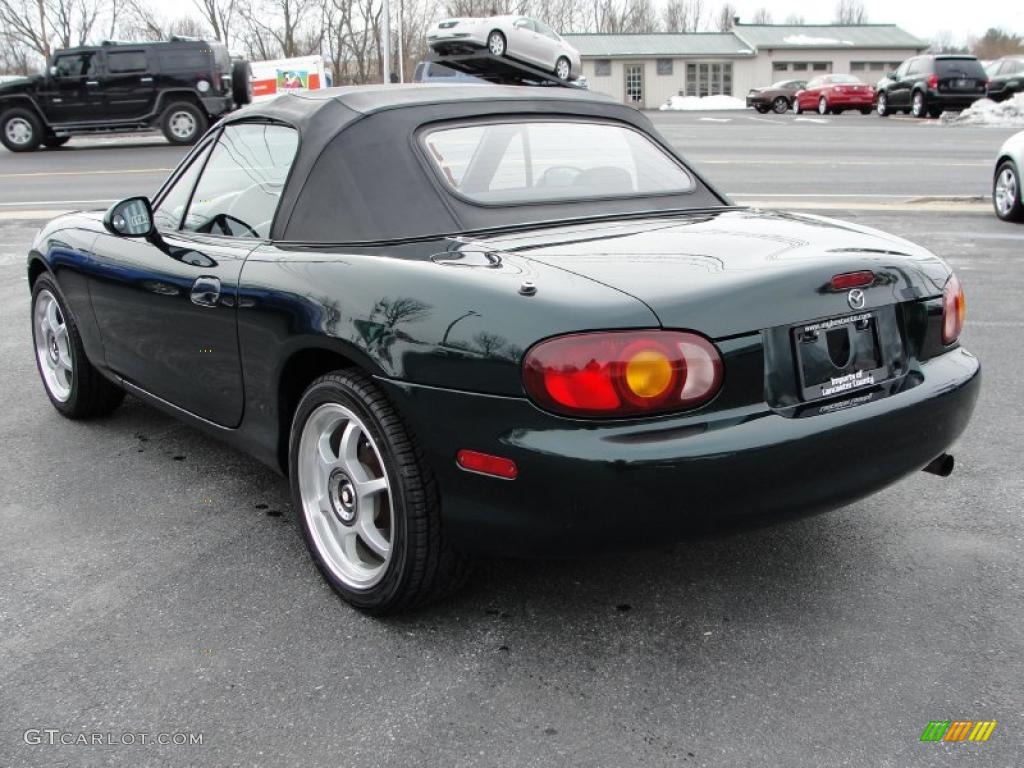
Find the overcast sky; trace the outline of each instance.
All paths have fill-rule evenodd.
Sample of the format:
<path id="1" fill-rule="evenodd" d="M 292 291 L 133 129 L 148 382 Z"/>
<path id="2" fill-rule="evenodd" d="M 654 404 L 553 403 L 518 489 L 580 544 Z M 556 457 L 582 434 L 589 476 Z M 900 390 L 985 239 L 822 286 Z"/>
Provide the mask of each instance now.
<path id="1" fill-rule="evenodd" d="M 1017 34 L 1024 34 L 1024 1 L 1019 0 L 891 0 L 863 0 L 871 23 L 895 23 L 917 36 L 929 39 L 942 30 L 951 31 L 955 39 L 962 39 L 968 34 L 980 35 L 990 27 L 1001 27 Z M 834 17 L 835 0 L 731 0 L 738 10 L 742 21 L 750 22 L 757 9 L 765 6 L 772 14 L 774 23 L 783 23 L 788 15 L 792 13 L 804 16 L 806 23 L 830 23 Z"/>

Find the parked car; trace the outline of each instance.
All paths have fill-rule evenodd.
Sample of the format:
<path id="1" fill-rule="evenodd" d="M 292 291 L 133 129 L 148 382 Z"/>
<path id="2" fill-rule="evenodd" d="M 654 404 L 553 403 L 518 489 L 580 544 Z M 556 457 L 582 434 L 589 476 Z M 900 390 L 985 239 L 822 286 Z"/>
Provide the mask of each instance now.
<path id="1" fill-rule="evenodd" d="M 766 87 L 754 88 L 749 91 L 746 100 L 747 107 L 752 107 L 762 114 L 772 111 L 778 114 L 783 114 L 791 108 L 796 92 L 806 87 L 806 80 L 783 80 Z"/>
<path id="2" fill-rule="evenodd" d="M 437 61 L 420 61 L 416 66 L 413 75 L 412 82 L 418 83 L 429 82 L 444 84 L 466 83 L 475 84 L 481 84 L 487 82 L 480 78 L 448 67 Z"/>
<path id="3" fill-rule="evenodd" d="M 45 74 L 0 85 L 0 142 L 12 152 L 34 151 L 41 145 L 52 148 L 64 145 L 73 135 L 160 129 L 170 143 L 189 145 L 201 138 L 210 122 L 252 100 L 252 89 L 248 63 L 243 59 L 232 59 L 223 43 L 177 38 L 166 42 L 114 43 L 56 51 Z"/>
<path id="4" fill-rule="evenodd" d="M 1022 184 L 1021 170 L 1024 166 L 1024 130 L 1009 139 L 1002 145 L 997 158 L 993 180 L 993 201 L 996 215 L 1005 221 L 1024 222 L 1024 196 Z"/>
<path id="5" fill-rule="evenodd" d="M 1007 56 L 995 62 L 986 70 L 989 78 L 987 89 L 987 97 L 998 102 L 1011 97 L 1015 94 L 1024 92 L 1024 57 L 1019 56 L 1015 57 Z"/>
<path id="6" fill-rule="evenodd" d="M 190 152 L 152 200 L 132 196 L 103 211 L 67 214 L 45 225 L 32 242 L 28 265 L 34 355 L 45 391 L 59 414 L 78 419 L 111 412 L 128 393 L 249 452 L 290 478 L 294 506 L 308 549 L 327 582 L 348 602 L 372 613 L 398 610 L 446 594 L 466 576 L 469 552 L 552 555 L 665 543 L 686 532 L 727 521 L 819 512 L 863 498 L 921 468 L 948 474 L 952 459 L 944 453 L 969 422 L 980 385 L 979 362 L 959 345 L 964 307 L 961 285 L 946 263 L 926 249 L 880 231 L 818 217 L 735 207 L 678 155 L 644 114 L 609 97 L 569 88 L 477 87 L 408 85 L 347 88 L 283 97 L 227 116 Z"/>
<path id="7" fill-rule="evenodd" d="M 427 41 L 430 49 L 439 54 L 468 53 L 484 50 L 497 57 L 506 57 L 530 64 L 552 73 L 562 80 L 574 80 L 582 74 L 580 53 L 548 26 L 542 22 L 523 16 L 508 15 L 483 18 L 460 18 L 444 19 L 428 31 Z"/>
<path id="8" fill-rule="evenodd" d="M 839 114 L 848 109 L 857 109 L 863 114 L 869 114 L 872 110 L 875 92 L 872 86 L 864 83 L 856 77 L 848 74 L 831 74 L 817 77 L 808 82 L 805 88 L 797 91 L 794 98 L 794 109 L 798 114 L 805 111 L 816 111 L 820 114 Z"/>
<path id="9" fill-rule="evenodd" d="M 905 60 L 896 71 L 879 82 L 876 108 L 879 116 L 886 117 L 898 110 L 920 118 L 937 117 L 944 111 L 963 109 L 986 95 L 988 76 L 976 57 L 961 55 L 922 55 Z"/>

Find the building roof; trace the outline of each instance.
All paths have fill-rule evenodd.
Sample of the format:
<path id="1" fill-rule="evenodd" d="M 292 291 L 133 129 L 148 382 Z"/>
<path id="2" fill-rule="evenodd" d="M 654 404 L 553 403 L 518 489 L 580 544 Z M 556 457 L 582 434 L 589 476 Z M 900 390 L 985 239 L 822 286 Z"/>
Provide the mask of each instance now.
<path id="1" fill-rule="evenodd" d="M 847 48 L 905 48 L 921 50 L 928 48 L 929 43 L 911 35 L 896 25 L 886 24 L 842 25 L 769 25 L 739 24 L 732 29 L 740 39 L 756 49 Z"/>
<path id="2" fill-rule="evenodd" d="M 596 34 L 562 34 L 563 38 L 579 51 L 582 56 L 590 57 L 665 56 L 727 56 L 731 57 L 755 55 L 752 47 L 731 33 L 667 33 L 629 34 L 600 33 Z"/>

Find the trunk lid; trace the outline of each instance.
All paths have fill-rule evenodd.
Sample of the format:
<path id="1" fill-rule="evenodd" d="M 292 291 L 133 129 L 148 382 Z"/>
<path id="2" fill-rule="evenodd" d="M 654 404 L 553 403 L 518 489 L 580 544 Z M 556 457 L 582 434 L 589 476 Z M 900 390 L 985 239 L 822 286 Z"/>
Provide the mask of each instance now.
<path id="1" fill-rule="evenodd" d="M 820 217 L 732 208 L 721 212 L 690 213 L 640 220 L 594 222 L 501 235 L 476 241 L 485 249 L 515 253 L 527 259 L 578 274 L 631 295 L 649 306 L 664 327 L 694 330 L 717 339 L 940 295 L 950 269 L 932 253 L 903 239 L 868 228 Z M 869 269 L 877 276 L 872 286 L 864 288 L 864 306 L 852 306 L 848 291 L 832 291 L 829 284 L 833 275 Z"/>

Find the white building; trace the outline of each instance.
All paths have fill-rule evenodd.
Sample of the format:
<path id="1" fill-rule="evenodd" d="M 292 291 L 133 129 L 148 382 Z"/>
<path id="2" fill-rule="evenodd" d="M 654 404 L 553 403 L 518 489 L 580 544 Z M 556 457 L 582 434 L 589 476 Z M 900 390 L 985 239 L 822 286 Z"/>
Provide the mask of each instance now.
<path id="1" fill-rule="evenodd" d="M 929 45 L 894 25 L 770 25 L 736 24 L 728 33 L 584 34 L 564 34 L 564 38 L 581 52 L 583 70 L 592 90 L 608 93 L 641 108 L 656 108 L 673 95 L 707 96 L 721 94 L 744 97 L 749 89 L 784 79 L 810 79 L 813 75 L 831 72 L 853 74 L 872 84 L 908 58 L 924 51 Z"/>

